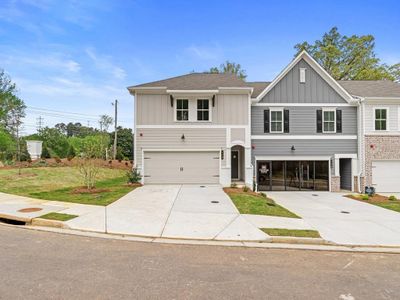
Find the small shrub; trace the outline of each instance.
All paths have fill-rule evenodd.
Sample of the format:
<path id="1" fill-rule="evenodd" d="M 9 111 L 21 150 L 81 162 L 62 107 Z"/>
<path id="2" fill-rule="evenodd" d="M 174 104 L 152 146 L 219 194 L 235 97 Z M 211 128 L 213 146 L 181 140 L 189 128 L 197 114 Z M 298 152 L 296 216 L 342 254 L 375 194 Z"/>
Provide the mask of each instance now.
<path id="1" fill-rule="evenodd" d="M 250 189 L 246 186 L 244 186 L 243 190 L 244 192 L 248 192 L 249 190 Z"/>
<path id="2" fill-rule="evenodd" d="M 233 188 L 237 188 L 237 184 L 235 183 L 231 183 L 231 186 L 229 187 Z"/>
<path id="3" fill-rule="evenodd" d="M 47 147 L 45 146 L 43 146 L 41 156 L 42 159 L 46 159 L 51 158 L 50 152 L 49 151 Z"/>
<path id="4" fill-rule="evenodd" d="M 54 156 L 55 162 L 58 164 L 62 162 L 63 161 L 59 158 L 61 157 L 55 156 Z"/>
<path id="5" fill-rule="evenodd" d="M 135 168 L 130 171 L 129 170 L 126 174 L 128 181 L 128 183 L 140 183 L 142 176 L 141 176 L 139 171 Z"/>
<path id="6" fill-rule="evenodd" d="M 396 201 L 397 200 L 396 196 L 392 195 L 390 196 L 389 196 L 388 200 L 392 201 Z"/>
<path id="7" fill-rule="evenodd" d="M 369 201 L 369 195 L 365 194 L 361 195 L 361 200 L 367 201 L 368 199 Z"/>
<path id="8" fill-rule="evenodd" d="M 126 161 L 125 164 L 125 166 L 129 166 L 129 162 Z"/>
<path id="9" fill-rule="evenodd" d="M 71 161 L 76 155 L 76 153 L 74 148 L 71 144 L 68 149 L 67 158 L 68 161 Z"/>
<path id="10" fill-rule="evenodd" d="M 261 192 L 260 191 L 259 195 L 264 198 L 267 198 L 267 195 L 265 193 Z"/>

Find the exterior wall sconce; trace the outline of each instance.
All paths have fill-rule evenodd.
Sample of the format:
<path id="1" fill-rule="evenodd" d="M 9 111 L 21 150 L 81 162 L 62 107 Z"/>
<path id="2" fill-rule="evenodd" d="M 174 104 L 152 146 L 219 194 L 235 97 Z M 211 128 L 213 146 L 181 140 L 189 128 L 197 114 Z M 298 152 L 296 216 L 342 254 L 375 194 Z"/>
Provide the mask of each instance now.
<path id="1" fill-rule="evenodd" d="M 221 160 L 224 160 L 224 150 L 221 150 Z"/>
<path id="2" fill-rule="evenodd" d="M 294 145 L 291 146 L 291 151 L 295 151 L 296 150 Z"/>
<path id="3" fill-rule="evenodd" d="M 212 105 L 214 108 L 215 104 L 215 95 L 213 95 L 212 98 Z"/>
<path id="4" fill-rule="evenodd" d="M 182 134 L 181 139 L 184 143 L 185 140 L 185 136 L 186 135 Z"/>
<path id="5" fill-rule="evenodd" d="M 170 99 L 171 107 L 173 107 L 173 105 L 174 99 L 172 95 L 170 95 Z"/>

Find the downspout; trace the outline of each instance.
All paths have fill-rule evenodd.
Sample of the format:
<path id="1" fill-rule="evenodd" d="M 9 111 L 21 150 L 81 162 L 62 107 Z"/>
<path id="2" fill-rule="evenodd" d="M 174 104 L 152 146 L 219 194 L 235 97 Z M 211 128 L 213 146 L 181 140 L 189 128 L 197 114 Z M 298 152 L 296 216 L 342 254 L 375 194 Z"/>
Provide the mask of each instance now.
<path id="1" fill-rule="evenodd" d="M 363 163 L 364 157 L 362 152 L 364 142 L 364 138 L 363 134 L 364 130 L 363 125 L 363 115 L 364 117 L 363 104 L 364 98 L 360 97 L 357 97 L 358 105 L 358 163 L 359 171 L 357 177 L 357 183 L 358 193 L 362 193 L 361 186 L 361 177 L 363 170 Z"/>

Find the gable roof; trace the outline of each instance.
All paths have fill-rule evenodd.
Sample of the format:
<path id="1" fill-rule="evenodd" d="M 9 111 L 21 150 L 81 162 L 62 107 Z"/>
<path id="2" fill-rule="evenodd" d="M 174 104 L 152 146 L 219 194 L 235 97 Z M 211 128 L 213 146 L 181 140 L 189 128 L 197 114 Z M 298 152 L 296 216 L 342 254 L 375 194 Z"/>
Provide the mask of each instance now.
<path id="1" fill-rule="evenodd" d="M 348 92 L 319 64 L 304 50 L 274 79 L 256 98 L 257 102 L 261 100 L 267 93 L 273 89 L 273 88 L 300 60 L 304 59 L 325 81 L 345 100 L 350 103 L 355 99 L 351 96 Z"/>
<path id="2" fill-rule="evenodd" d="M 220 87 L 252 87 L 243 80 L 239 78 L 233 74 L 219 73 L 192 73 L 157 81 L 141 84 L 134 86 L 128 87 L 129 90 L 134 90 L 137 88 L 165 88 L 171 90 L 212 90 L 217 89 Z"/>
<path id="3" fill-rule="evenodd" d="M 389 97 L 400 98 L 400 84 L 392 81 L 386 80 L 373 80 L 369 81 L 365 80 L 361 81 L 355 80 L 343 80 L 337 82 L 351 94 L 355 96 L 368 97 Z"/>

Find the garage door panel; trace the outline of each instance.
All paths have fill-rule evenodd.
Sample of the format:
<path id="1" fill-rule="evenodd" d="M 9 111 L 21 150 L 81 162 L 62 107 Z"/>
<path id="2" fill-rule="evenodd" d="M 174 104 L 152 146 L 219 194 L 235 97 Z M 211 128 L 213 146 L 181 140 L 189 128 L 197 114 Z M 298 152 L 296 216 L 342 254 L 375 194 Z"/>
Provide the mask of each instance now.
<path id="1" fill-rule="evenodd" d="M 400 160 L 387 160 L 383 161 L 372 161 L 372 183 L 376 190 L 376 192 L 400 192 Z"/>
<path id="2" fill-rule="evenodd" d="M 219 183 L 219 152 L 146 152 L 144 158 L 144 167 L 145 183 L 166 184 L 197 184 L 201 183 L 208 184 L 215 184 Z"/>

